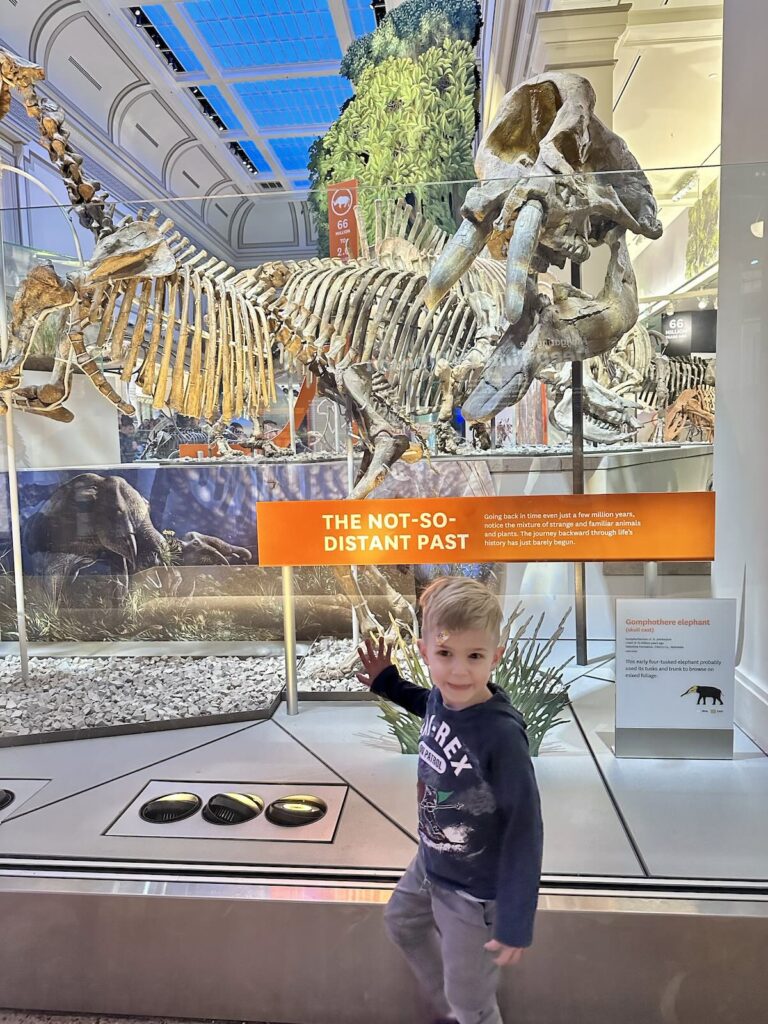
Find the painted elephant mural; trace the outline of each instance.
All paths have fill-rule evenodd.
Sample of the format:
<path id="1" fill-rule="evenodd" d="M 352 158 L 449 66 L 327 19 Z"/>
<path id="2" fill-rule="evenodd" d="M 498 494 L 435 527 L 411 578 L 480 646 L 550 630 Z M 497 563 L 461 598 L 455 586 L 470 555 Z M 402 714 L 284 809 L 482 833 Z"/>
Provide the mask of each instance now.
<path id="1" fill-rule="evenodd" d="M 60 485 L 24 525 L 23 544 L 40 575 L 75 578 L 82 569 L 103 562 L 109 573 L 122 580 L 127 587 L 129 575 L 156 566 L 189 565 L 240 565 L 251 560 L 251 551 L 217 537 L 190 530 L 178 538 L 169 531 L 160 532 L 153 524 L 148 502 L 133 486 L 120 476 L 104 476 L 94 473 L 82 473 Z"/>

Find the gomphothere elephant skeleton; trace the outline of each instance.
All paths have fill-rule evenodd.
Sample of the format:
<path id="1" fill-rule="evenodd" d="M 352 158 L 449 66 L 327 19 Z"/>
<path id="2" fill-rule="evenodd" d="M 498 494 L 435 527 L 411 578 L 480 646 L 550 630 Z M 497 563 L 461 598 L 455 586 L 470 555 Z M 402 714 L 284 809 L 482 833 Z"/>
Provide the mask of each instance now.
<path id="1" fill-rule="evenodd" d="M 662 232 L 650 184 L 623 140 L 604 125 L 594 113 L 595 93 L 587 80 L 575 74 L 549 72 L 525 82 L 503 98 L 499 111 L 479 146 L 475 165 L 481 183 L 468 191 L 462 211 L 463 223 L 441 254 L 427 281 L 426 300 L 432 309 L 471 266 L 486 245 L 493 254 L 506 257 L 505 315 L 508 325 L 463 408 L 466 419 L 488 420 L 503 408 L 519 402 L 540 370 L 567 362 L 584 360 L 610 350 L 636 322 L 638 313 L 637 289 L 625 239 L 627 230 L 655 240 Z M 556 283 L 549 294 L 539 289 L 539 276 L 551 267 L 563 268 L 568 260 L 579 265 L 588 259 L 592 247 L 607 245 L 611 253 L 602 289 L 595 297 L 568 284 Z"/>

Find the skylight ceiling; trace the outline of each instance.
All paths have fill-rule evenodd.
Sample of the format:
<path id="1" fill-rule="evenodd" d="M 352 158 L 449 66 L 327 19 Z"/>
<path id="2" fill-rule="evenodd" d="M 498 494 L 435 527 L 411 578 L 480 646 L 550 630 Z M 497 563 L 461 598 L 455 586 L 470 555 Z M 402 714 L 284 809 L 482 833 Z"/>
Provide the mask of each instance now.
<path id="1" fill-rule="evenodd" d="M 130 8 L 138 32 L 164 59 L 168 74 L 181 89 L 189 89 L 203 112 L 222 136 L 222 141 L 258 183 L 281 184 L 285 190 L 306 189 L 308 150 L 314 140 L 325 132 L 353 91 L 349 82 L 338 74 L 341 57 L 353 39 L 374 29 L 376 22 L 369 0 L 191 0 L 187 2 L 167 2 Z"/>
<path id="2" fill-rule="evenodd" d="M 277 0 L 202 0 L 198 2 L 180 4 L 182 13 L 196 29 L 221 68 L 225 70 L 242 69 L 255 66 L 271 66 L 322 60 L 341 60 L 342 53 L 327 0 L 294 0 L 288 3 Z"/>

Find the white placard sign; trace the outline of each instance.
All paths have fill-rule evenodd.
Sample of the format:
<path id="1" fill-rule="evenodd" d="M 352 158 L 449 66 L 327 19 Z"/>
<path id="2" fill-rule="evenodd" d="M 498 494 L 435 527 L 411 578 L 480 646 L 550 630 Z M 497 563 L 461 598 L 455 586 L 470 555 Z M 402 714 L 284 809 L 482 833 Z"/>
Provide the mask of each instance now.
<path id="1" fill-rule="evenodd" d="M 616 755 L 632 757 L 729 758 L 733 753 L 733 720 L 736 625 L 736 600 L 726 599 L 621 599 L 616 601 L 617 627 L 616 676 Z"/>

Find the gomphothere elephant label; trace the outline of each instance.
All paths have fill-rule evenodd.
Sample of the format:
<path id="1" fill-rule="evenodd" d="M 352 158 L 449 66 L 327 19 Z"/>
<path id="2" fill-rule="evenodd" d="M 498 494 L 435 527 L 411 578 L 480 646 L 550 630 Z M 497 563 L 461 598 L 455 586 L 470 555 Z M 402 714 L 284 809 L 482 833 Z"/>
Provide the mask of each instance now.
<path id="1" fill-rule="evenodd" d="M 617 600 L 616 713 L 616 755 L 624 756 L 711 758 L 732 756 L 734 684 L 736 637 L 736 601 L 729 599 L 672 599 L 664 600 Z"/>

